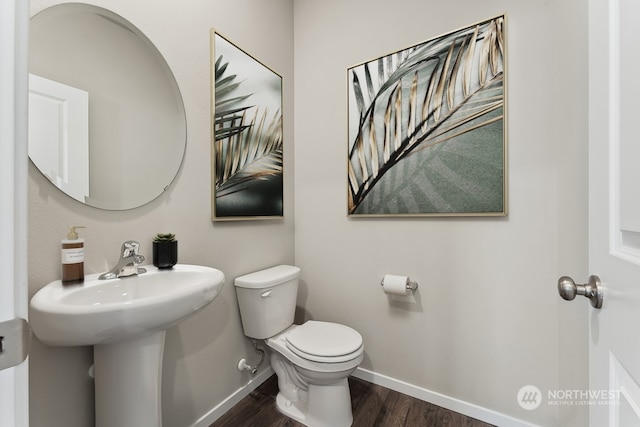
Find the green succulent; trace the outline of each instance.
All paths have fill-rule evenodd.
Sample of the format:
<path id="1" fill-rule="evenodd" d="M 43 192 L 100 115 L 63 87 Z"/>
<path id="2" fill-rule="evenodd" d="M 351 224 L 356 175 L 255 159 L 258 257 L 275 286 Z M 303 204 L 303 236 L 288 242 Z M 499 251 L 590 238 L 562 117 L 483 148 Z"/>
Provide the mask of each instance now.
<path id="1" fill-rule="evenodd" d="M 155 243 L 156 242 L 170 242 L 175 241 L 175 234 L 171 233 L 158 233 L 154 238 Z"/>

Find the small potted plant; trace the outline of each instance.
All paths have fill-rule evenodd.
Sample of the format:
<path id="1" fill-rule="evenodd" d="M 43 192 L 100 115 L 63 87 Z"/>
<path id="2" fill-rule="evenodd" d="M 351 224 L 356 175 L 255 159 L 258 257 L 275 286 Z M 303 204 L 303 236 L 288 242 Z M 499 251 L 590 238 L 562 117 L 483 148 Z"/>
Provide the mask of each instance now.
<path id="1" fill-rule="evenodd" d="M 153 265 L 160 269 L 171 268 L 177 263 L 178 255 L 178 242 L 175 238 L 175 234 L 169 233 L 159 233 L 154 237 L 153 244 Z"/>

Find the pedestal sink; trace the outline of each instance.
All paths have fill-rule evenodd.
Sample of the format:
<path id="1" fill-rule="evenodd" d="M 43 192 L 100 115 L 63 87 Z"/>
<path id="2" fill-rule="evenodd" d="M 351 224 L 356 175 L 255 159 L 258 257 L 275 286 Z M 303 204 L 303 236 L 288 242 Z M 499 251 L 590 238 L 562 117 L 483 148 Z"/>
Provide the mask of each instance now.
<path id="1" fill-rule="evenodd" d="M 30 323 L 35 334 L 43 343 L 55 346 L 74 346 L 93 345 L 96 400 L 96 427 L 161 426 L 161 383 L 162 359 L 166 329 L 189 317 L 207 305 L 219 294 L 225 279 L 222 271 L 209 267 L 179 264 L 170 269 L 158 269 L 152 266 L 144 266 L 148 271 L 141 275 L 98 281 L 98 274 L 86 276 L 83 284 L 63 285 L 61 281 L 51 282 L 38 291 L 30 301 Z"/>

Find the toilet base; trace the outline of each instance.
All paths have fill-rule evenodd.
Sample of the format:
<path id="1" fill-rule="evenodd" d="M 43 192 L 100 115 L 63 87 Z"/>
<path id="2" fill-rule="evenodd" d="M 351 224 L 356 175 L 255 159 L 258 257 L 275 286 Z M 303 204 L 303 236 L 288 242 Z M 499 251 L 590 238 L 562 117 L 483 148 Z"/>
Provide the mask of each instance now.
<path id="1" fill-rule="evenodd" d="M 308 398 L 306 401 L 302 400 L 292 401 L 279 392 L 276 399 L 277 408 L 283 414 L 309 427 L 346 427 L 351 426 L 353 420 L 349 387 L 347 378 L 345 378 L 331 385 L 315 385 L 309 384 L 308 389 Z"/>

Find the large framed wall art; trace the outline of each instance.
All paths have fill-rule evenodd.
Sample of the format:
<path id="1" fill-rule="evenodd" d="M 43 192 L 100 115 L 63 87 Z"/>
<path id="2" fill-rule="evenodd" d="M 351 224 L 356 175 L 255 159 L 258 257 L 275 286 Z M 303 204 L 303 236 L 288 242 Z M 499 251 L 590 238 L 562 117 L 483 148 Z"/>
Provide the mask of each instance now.
<path id="1" fill-rule="evenodd" d="M 212 220 L 273 219 L 283 217 L 283 136 L 282 113 L 282 77 L 212 29 L 211 34 L 212 62 L 212 140 Z"/>
<path id="2" fill-rule="evenodd" d="M 503 216 L 507 214 L 506 79 L 505 15 L 501 15 L 348 69 L 348 216 Z"/>

